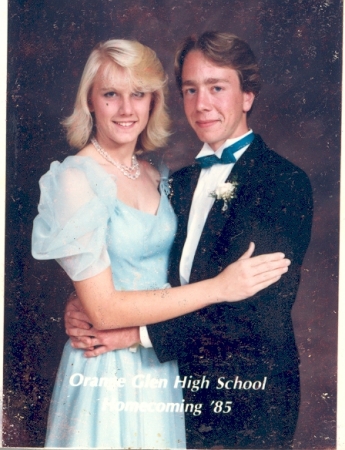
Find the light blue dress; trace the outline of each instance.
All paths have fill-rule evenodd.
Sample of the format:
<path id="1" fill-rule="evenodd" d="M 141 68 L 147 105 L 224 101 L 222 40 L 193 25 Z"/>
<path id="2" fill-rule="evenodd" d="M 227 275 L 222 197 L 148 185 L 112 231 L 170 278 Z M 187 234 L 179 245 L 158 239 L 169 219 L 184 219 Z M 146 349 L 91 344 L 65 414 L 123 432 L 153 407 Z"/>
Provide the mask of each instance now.
<path id="1" fill-rule="evenodd" d="M 34 222 L 32 245 L 33 256 L 38 259 L 56 259 L 73 280 L 83 280 L 99 273 L 111 264 L 114 283 L 117 290 L 143 290 L 164 287 L 167 281 L 168 256 L 176 229 L 176 219 L 167 197 L 166 188 L 162 180 L 160 186 L 161 198 L 157 214 L 153 215 L 136 210 L 117 199 L 116 190 L 116 178 L 105 172 L 102 167 L 88 157 L 70 156 L 63 163 L 53 162 L 49 170 L 40 180 L 41 196 L 38 215 Z M 179 387 L 174 387 L 178 371 L 176 361 L 160 364 L 153 350 L 144 348 L 116 350 L 93 358 L 85 358 L 81 350 L 73 349 L 68 341 L 65 346 L 56 380 L 50 407 L 47 431 L 46 447 L 111 448 L 159 448 L 186 448 L 182 392 Z"/>

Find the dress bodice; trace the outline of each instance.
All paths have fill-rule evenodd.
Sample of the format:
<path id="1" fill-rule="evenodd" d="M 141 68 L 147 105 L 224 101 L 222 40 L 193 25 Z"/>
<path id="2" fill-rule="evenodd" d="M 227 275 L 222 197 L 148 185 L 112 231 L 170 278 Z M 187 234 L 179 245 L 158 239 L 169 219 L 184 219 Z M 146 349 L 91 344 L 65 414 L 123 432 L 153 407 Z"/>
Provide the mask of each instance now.
<path id="1" fill-rule="evenodd" d="M 32 245 L 34 257 L 38 259 L 50 259 L 55 258 L 73 280 L 79 281 L 99 273 L 110 264 L 116 289 L 121 290 L 138 290 L 162 287 L 166 282 L 168 266 L 168 257 L 176 229 L 176 219 L 166 194 L 167 191 L 164 178 L 160 184 L 161 199 L 156 215 L 143 212 L 124 203 L 117 198 L 116 177 L 108 173 L 90 157 L 71 156 L 62 163 L 53 162 L 49 171 L 40 179 L 41 195 L 39 213 L 34 222 Z"/>

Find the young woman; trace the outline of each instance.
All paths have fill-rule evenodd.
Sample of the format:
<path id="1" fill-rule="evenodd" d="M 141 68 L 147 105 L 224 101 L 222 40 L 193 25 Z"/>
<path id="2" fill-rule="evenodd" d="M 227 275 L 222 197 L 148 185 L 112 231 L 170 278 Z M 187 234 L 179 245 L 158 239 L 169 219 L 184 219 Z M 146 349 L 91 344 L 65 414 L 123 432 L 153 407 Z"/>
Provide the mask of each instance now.
<path id="1" fill-rule="evenodd" d="M 167 187 L 157 171 L 147 162 L 137 160 L 136 153 L 164 146 L 168 133 L 169 120 L 165 108 L 164 94 L 166 77 L 161 64 L 152 50 L 135 41 L 111 40 L 97 46 L 88 59 L 81 80 L 73 114 L 64 121 L 69 144 L 79 150 L 77 156 L 68 156 L 63 163 L 53 162 L 48 172 L 40 180 L 41 196 L 38 215 L 34 222 L 32 245 L 33 256 L 38 259 L 56 259 L 72 279 L 85 312 L 96 329 L 104 330 L 149 324 L 175 317 L 218 302 L 242 300 L 274 282 L 286 271 L 289 263 L 281 253 L 250 258 L 253 248 L 214 279 L 173 289 L 166 286 L 168 257 L 176 227 L 176 219 L 167 198 Z M 57 377 L 50 409 L 46 445 L 50 447 L 155 448 L 185 448 L 184 408 L 181 390 L 173 386 L 179 371 L 175 362 L 160 364 L 153 350 L 140 347 L 108 352 L 95 358 L 85 358 L 83 353 L 66 343 Z"/>

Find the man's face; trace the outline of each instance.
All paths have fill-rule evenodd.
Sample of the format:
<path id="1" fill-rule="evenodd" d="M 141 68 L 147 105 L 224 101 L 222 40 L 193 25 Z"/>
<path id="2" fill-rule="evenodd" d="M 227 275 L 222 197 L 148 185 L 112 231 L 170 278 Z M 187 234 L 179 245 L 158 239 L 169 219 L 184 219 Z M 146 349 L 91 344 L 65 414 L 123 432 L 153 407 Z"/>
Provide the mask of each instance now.
<path id="1" fill-rule="evenodd" d="M 247 120 L 247 113 L 250 109 L 254 100 L 254 94 L 243 92 L 240 87 L 240 83 L 237 72 L 228 66 L 220 67 L 204 57 L 200 51 L 192 51 L 187 55 L 183 65 L 182 76 L 182 89 L 185 113 L 189 123 L 201 141 L 207 142 L 215 152 L 227 139 L 239 137 L 248 131 Z"/>

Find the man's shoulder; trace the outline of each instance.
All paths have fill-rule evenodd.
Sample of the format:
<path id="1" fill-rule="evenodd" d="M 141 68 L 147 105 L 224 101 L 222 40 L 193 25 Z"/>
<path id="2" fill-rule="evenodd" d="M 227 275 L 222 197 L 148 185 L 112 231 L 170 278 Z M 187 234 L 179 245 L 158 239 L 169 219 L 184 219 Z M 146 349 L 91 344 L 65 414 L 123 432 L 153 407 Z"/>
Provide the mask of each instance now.
<path id="1" fill-rule="evenodd" d="M 268 147 L 259 136 L 256 144 L 261 146 L 261 150 L 253 150 L 253 156 L 255 153 L 258 159 L 254 165 L 256 167 L 251 174 L 252 186 L 257 193 L 260 193 L 273 204 L 277 205 L 281 202 L 294 206 L 294 208 L 303 208 L 306 214 L 311 217 L 313 206 L 313 192 L 311 183 L 305 171 L 273 150 Z"/>
<path id="2" fill-rule="evenodd" d="M 193 164 L 182 168 L 172 173 L 171 177 L 170 177 L 174 185 L 175 184 L 181 184 L 185 185 L 190 183 L 190 182 L 198 177 L 200 173 L 200 165 L 196 163 Z"/>
<path id="3" fill-rule="evenodd" d="M 302 177 L 303 178 L 308 179 L 308 177 L 304 170 L 278 153 L 274 150 L 269 147 L 263 140 L 260 135 L 256 135 L 252 145 L 254 151 L 260 151 L 260 164 L 263 170 L 267 170 L 272 176 L 283 175 Z"/>
<path id="4" fill-rule="evenodd" d="M 199 164 L 195 163 L 192 164 L 184 167 L 183 167 L 174 172 L 173 171 L 172 177 L 174 178 L 178 178 L 183 177 L 187 174 L 193 174 L 200 171 L 200 167 Z"/>

